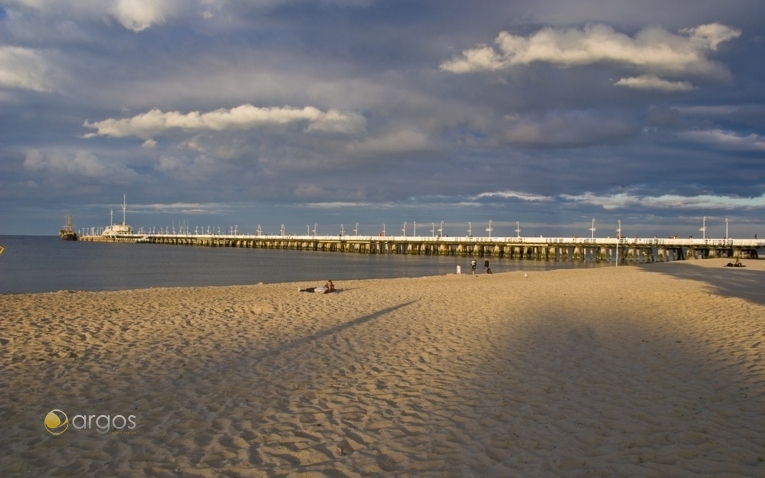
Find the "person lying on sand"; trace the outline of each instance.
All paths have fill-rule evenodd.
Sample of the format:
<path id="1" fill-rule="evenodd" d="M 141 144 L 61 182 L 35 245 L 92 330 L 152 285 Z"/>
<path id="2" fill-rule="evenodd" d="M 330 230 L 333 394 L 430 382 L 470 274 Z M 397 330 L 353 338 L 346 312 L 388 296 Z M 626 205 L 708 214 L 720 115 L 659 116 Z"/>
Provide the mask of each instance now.
<path id="1" fill-rule="evenodd" d="M 333 282 L 329 279 L 324 286 L 316 287 L 312 287 L 304 289 L 299 288 L 299 292 L 309 292 L 326 294 L 336 291 Z"/>
<path id="2" fill-rule="evenodd" d="M 737 258 L 734 263 L 730 263 L 726 264 L 726 267 L 745 267 L 745 265 L 741 263 L 739 259 Z"/>

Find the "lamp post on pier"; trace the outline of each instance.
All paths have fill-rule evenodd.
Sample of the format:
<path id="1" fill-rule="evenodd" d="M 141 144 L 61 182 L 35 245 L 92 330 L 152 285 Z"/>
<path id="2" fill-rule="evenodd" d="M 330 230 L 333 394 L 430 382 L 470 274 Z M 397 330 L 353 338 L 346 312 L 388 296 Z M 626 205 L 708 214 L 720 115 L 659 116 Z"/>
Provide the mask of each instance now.
<path id="1" fill-rule="evenodd" d="M 515 231 L 517 234 L 517 238 L 520 238 L 520 231 L 521 233 L 520 225 L 519 221 L 516 221 L 516 227 Z"/>
<path id="2" fill-rule="evenodd" d="M 486 230 L 489 234 L 489 238 L 493 237 L 492 236 L 493 227 L 492 226 L 492 220 L 489 221 L 489 226 Z"/>
<path id="3" fill-rule="evenodd" d="M 725 238 L 726 240 L 729 239 L 729 222 L 727 216 L 725 219 L 725 228 L 726 226 Z"/>
<path id="4" fill-rule="evenodd" d="M 618 220 L 618 227 L 616 231 L 617 233 L 616 255 L 616 263 L 615 267 L 618 267 L 619 259 L 619 243 L 621 239 L 622 229 L 621 220 Z"/>
<path id="5" fill-rule="evenodd" d="M 706 216 L 703 216 L 702 222 L 702 226 L 700 229 L 700 230 L 702 233 L 702 239 L 707 239 L 706 230 L 707 232 L 706 221 Z"/>
<path id="6" fill-rule="evenodd" d="M 591 228 L 589 229 L 591 232 L 591 237 L 594 241 L 594 233 L 596 230 L 596 221 L 593 217 Z"/>

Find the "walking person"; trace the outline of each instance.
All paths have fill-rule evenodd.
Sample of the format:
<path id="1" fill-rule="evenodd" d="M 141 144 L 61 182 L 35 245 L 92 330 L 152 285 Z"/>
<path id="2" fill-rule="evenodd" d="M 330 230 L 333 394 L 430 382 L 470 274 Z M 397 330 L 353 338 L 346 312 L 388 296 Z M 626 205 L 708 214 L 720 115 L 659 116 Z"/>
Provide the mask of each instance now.
<path id="1" fill-rule="evenodd" d="M 477 274 L 476 273 L 476 270 L 477 262 L 474 258 L 471 262 L 471 270 L 473 275 Z"/>
<path id="2" fill-rule="evenodd" d="M 484 269 L 485 273 L 490 273 L 490 269 L 489 262 L 488 258 L 484 258 Z"/>

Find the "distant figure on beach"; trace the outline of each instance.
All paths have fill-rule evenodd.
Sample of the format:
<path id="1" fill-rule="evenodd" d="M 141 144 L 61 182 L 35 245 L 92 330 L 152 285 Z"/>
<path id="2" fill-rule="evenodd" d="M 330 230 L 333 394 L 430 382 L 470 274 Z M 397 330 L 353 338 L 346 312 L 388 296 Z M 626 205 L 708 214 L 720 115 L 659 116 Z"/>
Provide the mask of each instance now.
<path id="1" fill-rule="evenodd" d="M 475 275 L 476 271 L 477 262 L 476 260 L 472 260 L 471 263 L 471 270 L 473 275 Z"/>
<path id="2" fill-rule="evenodd" d="M 326 294 L 336 291 L 333 282 L 329 279 L 324 286 L 316 287 L 312 287 L 304 289 L 299 288 L 299 292 L 306 292 Z"/>
<path id="3" fill-rule="evenodd" d="M 726 264 L 726 267 L 745 267 L 745 265 L 741 263 L 739 258 L 736 258 L 735 262 Z"/>
<path id="4" fill-rule="evenodd" d="M 488 258 L 484 258 L 484 267 L 485 273 L 490 273 L 490 269 L 489 262 Z"/>

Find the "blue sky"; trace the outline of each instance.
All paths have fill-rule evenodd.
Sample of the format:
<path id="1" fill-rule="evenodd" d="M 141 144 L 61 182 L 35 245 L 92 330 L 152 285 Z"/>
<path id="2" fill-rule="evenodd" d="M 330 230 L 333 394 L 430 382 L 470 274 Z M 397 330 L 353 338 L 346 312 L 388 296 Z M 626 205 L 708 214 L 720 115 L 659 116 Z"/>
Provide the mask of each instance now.
<path id="1" fill-rule="evenodd" d="M 588 236 L 592 218 L 597 221 L 597 236 L 613 236 L 619 219 L 627 236 L 701 235 L 702 217 L 707 217 L 708 236 L 724 237 L 726 217 L 733 237 L 765 236 L 765 1 L 551 1 L 214 0 L 0 0 L 0 234 L 56 234 L 68 212 L 78 227 L 104 226 L 127 194 L 129 223 L 135 227 L 212 226 L 252 233 L 260 224 L 264 232 L 305 233 L 307 224 L 328 235 L 359 226 L 360 234 L 399 233 L 405 221 L 423 235 L 444 221 L 446 235 L 464 235 L 471 222 L 474 235 L 483 235 L 491 219 L 495 236 L 514 235 L 517 220 L 524 235 Z"/>

